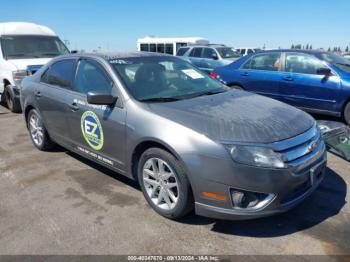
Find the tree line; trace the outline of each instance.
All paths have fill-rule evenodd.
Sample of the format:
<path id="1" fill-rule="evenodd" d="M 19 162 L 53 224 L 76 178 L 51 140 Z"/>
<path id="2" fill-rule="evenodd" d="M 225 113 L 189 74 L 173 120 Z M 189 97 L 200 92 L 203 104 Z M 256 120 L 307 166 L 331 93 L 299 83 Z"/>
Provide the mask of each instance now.
<path id="1" fill-rule="evenodd" d="M 291 49 L 299 49 L 312 50 L 313 48 L 314 47 L 310 44 L 303 45 L 299 44 L 292 44 L 291 47 Z M 329 47 L 328 50 L 329 52 L 333 51 L 334 52 L 340 53 L 345 52 L 349 52 L 349 46 L 346 46 L 346 47 L 343 51 L 341 47 L 332 47 L 334 48 Z"/>

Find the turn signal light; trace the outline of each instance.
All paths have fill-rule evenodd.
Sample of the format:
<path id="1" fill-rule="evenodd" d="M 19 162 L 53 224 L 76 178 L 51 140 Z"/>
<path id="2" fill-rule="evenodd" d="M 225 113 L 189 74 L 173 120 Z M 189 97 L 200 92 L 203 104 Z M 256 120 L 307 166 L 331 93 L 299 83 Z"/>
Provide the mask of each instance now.
<path id="1" fill-rule="evenodd" d="M 202 192 L 203 195 L 209 198 L 212 198 L 217 200 L 226 201 L 226 199 L 227 199 L 225 195 L 221 195 L 216 193 L 210 192 Z"/>

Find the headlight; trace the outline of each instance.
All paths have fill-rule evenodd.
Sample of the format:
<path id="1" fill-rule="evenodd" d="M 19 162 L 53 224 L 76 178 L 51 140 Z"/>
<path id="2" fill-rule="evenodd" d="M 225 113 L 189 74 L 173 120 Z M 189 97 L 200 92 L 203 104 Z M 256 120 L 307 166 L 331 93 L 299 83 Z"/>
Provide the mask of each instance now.
<path id="1" fill-rule="evenodd" d="M 286 168 L 285 163 L 283 162 L 281 154 L 274 152 L 272 149 L 264 147 L 245 146 L 241 145 L 225 145 L 232 157 L 234 161 L 244 164 L 262 167 L 277 168 Z"/>
<path id="2" fill-rule="evenodd" d="M 27 76 L 27 71 L 23 70 L 19 70 L 17 71 L 13 71 L 12 73 L 14 82 L 16 86 L 19 86 L 23 78 Z"/>

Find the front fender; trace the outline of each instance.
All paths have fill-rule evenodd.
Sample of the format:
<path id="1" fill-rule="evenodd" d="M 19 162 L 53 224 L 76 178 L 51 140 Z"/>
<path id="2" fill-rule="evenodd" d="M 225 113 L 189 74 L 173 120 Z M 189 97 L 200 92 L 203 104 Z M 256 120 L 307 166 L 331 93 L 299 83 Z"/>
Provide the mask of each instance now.
<path id="1" fill-rule="evenodd" d="M 229 156 L 226 149 L 220 144 L 210 139 L 206 136 L 147 110 L 147 105 L 141 105 L 130 101 L 127 104 L 127 117 L 126 121 L 127 143 L 126 161 L 128 169 L 127 171 L 130 175 L 132 171 L 132 158 L 136 147 L 143 142 L 154 142 L 159 144 L 166 148 L 170 152 L 182 163 L 188 175 L 190 183 L 192 179 L 192 175 L 197 174 L 201 167 L 203 157 L 227 159 Z"/>

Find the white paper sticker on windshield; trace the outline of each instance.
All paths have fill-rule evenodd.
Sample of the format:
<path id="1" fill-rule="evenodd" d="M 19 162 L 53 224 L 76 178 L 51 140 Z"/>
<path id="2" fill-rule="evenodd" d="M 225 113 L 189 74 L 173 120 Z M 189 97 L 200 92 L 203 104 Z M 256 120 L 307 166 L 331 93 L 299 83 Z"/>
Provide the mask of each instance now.
<path id="1" fill-rule="evenodd" d="M 204 76 L 197 72 L 193 69 L 185 69 L 181 71 L 193 79 L 200 79 L 204 78 Z"/>

